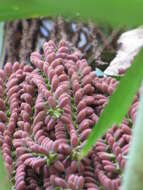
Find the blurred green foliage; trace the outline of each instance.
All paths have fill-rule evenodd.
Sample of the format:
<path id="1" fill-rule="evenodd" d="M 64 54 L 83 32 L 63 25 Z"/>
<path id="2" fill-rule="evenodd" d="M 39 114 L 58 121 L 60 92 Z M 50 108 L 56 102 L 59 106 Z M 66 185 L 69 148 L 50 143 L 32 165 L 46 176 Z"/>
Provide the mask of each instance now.
<path id="1" fill-rule="evenodd" d="M 143 22 L 142 17 L 142 13 L 143 1 L 141 0 L 1 0 L 0 3 L 0 20 L 7 20 L 27 18 L 35 17 L 50 16 L 57 16 L 61 15 L 67 17 L 65 18 L 81 19 L 85 21 L 89 21 L 90 20 L 98 22 L 109 23 L 113 26 L 121 25 L 132 26 L 141 25 Z"/>

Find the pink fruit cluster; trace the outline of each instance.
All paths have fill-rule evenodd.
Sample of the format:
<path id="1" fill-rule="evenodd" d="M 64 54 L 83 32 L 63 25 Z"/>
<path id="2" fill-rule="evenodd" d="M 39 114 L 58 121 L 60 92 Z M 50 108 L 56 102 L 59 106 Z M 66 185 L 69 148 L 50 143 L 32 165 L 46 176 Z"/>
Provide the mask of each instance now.
<path id="1" fill-rule="evenodd" d="M 30 59 L 34 67 L 17 63 L 7 63 L 2 71 L 0 69 L 0 143 L 4 161 L 10 177 L 11 183 L 16 190 L 38 190 L 42 189 L 49 190 L 59 189 L 84 190 L 98 190 L 103 187 L 106 190 L 119 190 L 122 172 L 124 168 L 129 146 L 131 135 L 131 130 L 130 125 L 134 120 L 138 102 L 138 96 L 136 97 L 128 115 L 130 119 L 124 119 L 120 127 L 115 126 L 107 132 L 103 138 L 99 140 L 93 149 L 80 163 L 78 160 L 78 152 L 84 143 L 101 113 L 108 101 L 109 97 L 115 89 L 118 82 L 110 77 L 104 78 L 98 78 L 91 69 L 86 60 L 82 59 L 78 52 L 72 52 L 67 42 L 61 41 L 58 47 L 51 41 L 43 45 L 44 54 L 42 55 L 37 52 L 32 53 Z"/>

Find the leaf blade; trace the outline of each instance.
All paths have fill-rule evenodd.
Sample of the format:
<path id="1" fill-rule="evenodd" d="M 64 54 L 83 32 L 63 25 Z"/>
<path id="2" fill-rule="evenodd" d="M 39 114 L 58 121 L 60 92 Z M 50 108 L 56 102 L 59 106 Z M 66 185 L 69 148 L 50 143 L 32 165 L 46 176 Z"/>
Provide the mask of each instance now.
<path id="1" fill-rule="evenodd" d="M 122 25 L 132 26 L 136 25 L 140 25 L 143 23 L 142 18 L 142 13 L 143 1 L 141 0 L 125 0 L 127 1 L 122 0 L 118 1 L 112 0 L 83 0 L 74 0 L 70 1 L 64 0 L 29 0 L 31 1 L 25 0 L 20 1 L 18 0 L 6 0 L 0 2 L 0 20 L 11 20 L 16 19 L 36 17 L 45 16 L 57 16 L 61 15 L 67 17 L 79 19 L 86 21 L 90 20 L 98 22 L 106 22 L 112 24 L 113 26 Z M 129 6 L 130 4 L 130 9 L 128 8 Z"/>
<path id="2" fill-rule="evenodd" d="M 80 153 L 80 159 L 87 155 L 88 152 L 100 137 L 105 134 L 105 133 L 112 125 L 116 124 L 120 124 L 120 123 L 127 112 L 129 107 L 131 104 L 134 96 L 141 84 L 141 82 L 143 78 L 143 60 L 142 62 L 143 54 L 143 50 L 136 58 L 134 62 L 127 72 L 126 74 L 121 80 L 116 90 L 110 98 L 108 105 L 105 108 L 99 119 L 98 123 L 94 126 L 89 136 L 86 141 L 86 142 L 82 149 Z M 132 86 L 130 85 L 130 81 L 132 82 Z M 135 76 L 134 80 L 133 76 Z"/>
<path id="3" fill-rule="evenodd" d="M 143 185 L 142 180 L 140 180 L 143 175 L 143 167 L 141 167 L 143 164 L 143 158 L 142 160 L 143 152 L 143 130 L 142 126 L 143 116 L 143 84 L 141 90 L 141 95 L 140 99 L 139 106 L 136 119 L 134 128 L 133 129 L 133 135 L 128 155 L 128 159 L 127 163 L 125 167 L 125 171 L 123 177 L 123 181 L 122 188 L 120 189 L 124 190 L 128 189 L 133 190 L 142 190 Z"/>

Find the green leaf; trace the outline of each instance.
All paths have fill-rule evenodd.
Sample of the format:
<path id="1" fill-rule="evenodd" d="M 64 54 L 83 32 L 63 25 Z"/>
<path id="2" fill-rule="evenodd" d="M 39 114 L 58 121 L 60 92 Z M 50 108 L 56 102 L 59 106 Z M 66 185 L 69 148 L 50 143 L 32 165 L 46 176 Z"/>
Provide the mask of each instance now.
<path id="1" fill-rule="evenodd" d="M 0 189 L 3 190 L 9 190 L 10 189 L 8 176 L 6 171 L 2 157 L 1 151 L 0 153 Z"/>
<path id="2" fill-rule="evenodd" d="M 103 136 L 107 130 L 107 129 L 111 128 L 113 124 L 118 125 L 119 125 L 123 118 L 127 112 L 135 94 L 139 88 L 141 84 L 141 82 L 143 78 L 143 50 L 136 58 L 134 62 L 127 72 L 126 74 L 121 80 L 116 90 L 110 98 L 108 104 L 105 108 L 99 119 L 98 123 L 94 126 L 83 148 L 80 153 L 80 159 L 82 159 L 88 152 L 96 142 L 99 138 Z"/>
<path id="3" fill-rule="evenodd" d="M 128 190 L 126 189 L 133 190 L 142 190 L 143 188 L 143 183 L 141 179 L 143 179 L 143 140 L 143 128 L 142 124 L 143 118 L 143 86 L 142 84 L 141 95 L 141 99 L 139 104 L 139 108 L 137 114 L 135 125 L 133 129 L 133 135 L 131 143 L 130 150 L 128 156 L 128 160 L 126 165 L 125 170 L 123 177 L 123 184 L 121 189 L 124 190 Z"/>
<path id="4" fill-rule="evenodd" d="M 0 2 L 0 20 L 8 20 L 25 18 L 45 16 L 58 16 L 60 15 L 71 18 L 81 19 L 85 21 L 89 21 L 90 20 L 98 22 L 106 22 L 111 24 L 115 26 L 120 25 L 125 25 L 130 26 L 139 25 L 143 23 L 142 17 L 142 13 L 143 1 L 141 0 L 86 0 L 5 0 Z"/>

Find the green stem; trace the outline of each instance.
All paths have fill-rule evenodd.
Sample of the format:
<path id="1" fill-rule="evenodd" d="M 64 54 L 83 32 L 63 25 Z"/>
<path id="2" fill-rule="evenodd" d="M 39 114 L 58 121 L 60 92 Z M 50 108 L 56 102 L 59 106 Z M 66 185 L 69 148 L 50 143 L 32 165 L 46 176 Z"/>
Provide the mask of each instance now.
<path id="1" fill-rule="evenodd" d="M 143 188 L 143 167 L 143 128 L 142 124 L 143 118 L 143 87 L 142 85 L 141 93 L 141 97 L 139 105 L 139 110 L 138 108 L 137 116 L 135 124 L 133 131 L 133 135 L 130 148 L 128 159 L 125 169 L 125 172 L 123 176 L 123 184 L 121 189 L 124 190 L 142 190 Z"/>
<path id="2" fill-rule="evenodd" d="M 4 22 L 0 22 L 0 68 L 2 68 L 3 64 L 3 60 L 2 62 L 4 47 L 3 49 L 4 41 Z"/>
<path id="3" fill-rule="evenodd" d="M 3 190 L 9 190 L 10 188 L 9 179 L 8 178 L 8 174 L 4 165 L 4 163 L 1 152 L 0 153 L 0 189 Z"/>

